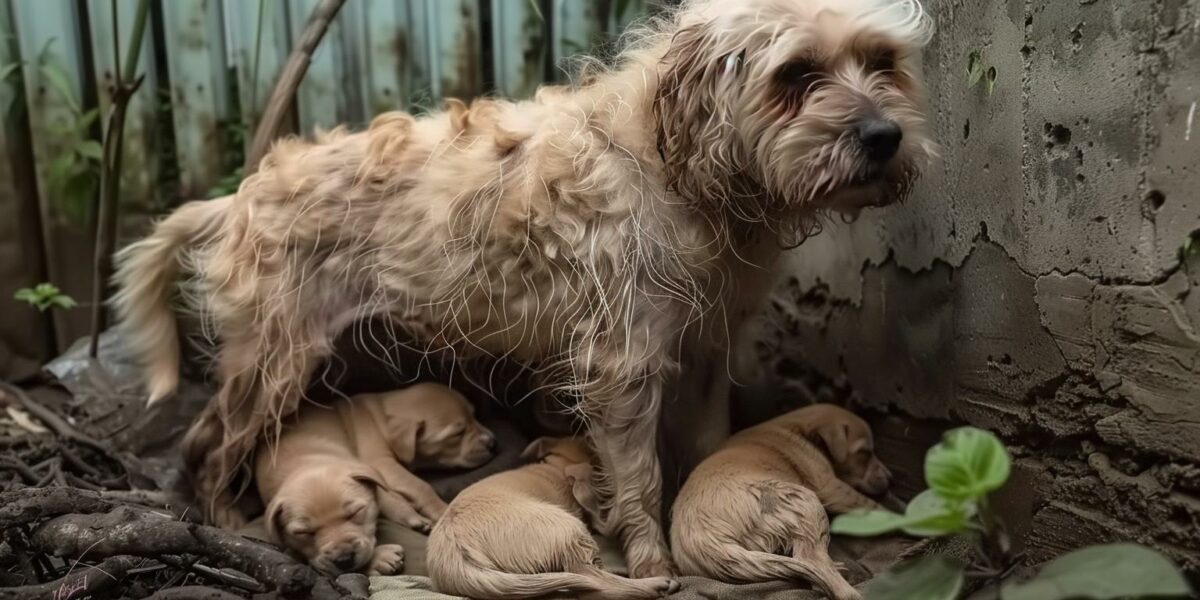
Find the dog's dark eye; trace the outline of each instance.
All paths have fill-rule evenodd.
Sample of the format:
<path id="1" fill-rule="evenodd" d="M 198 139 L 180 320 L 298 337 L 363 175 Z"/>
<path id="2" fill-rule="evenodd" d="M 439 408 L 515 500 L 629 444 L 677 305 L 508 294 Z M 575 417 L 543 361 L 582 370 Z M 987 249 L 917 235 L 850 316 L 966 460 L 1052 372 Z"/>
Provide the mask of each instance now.
<path id="1" fill-rule="evenodd" d="M 813 62 L 806 60 L 798 60 L 789 62 L 780 69 L 777 76 L 781 83 L 790 87 L 806 89 L 812 85 L 820 76 L 818 66 Z"/>

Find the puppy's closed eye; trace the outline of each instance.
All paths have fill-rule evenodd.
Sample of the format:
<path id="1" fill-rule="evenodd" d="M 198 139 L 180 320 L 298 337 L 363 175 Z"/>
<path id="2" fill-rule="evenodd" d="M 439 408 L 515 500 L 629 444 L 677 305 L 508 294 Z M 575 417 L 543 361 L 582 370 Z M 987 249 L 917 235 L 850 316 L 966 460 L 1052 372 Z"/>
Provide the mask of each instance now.
<path id="1" fill-rule="evenodd" d="M 367 506 L 364 504 L 359 504 L 361 505 L 352 506 L 347 510 L 346 517 L 349 520 L 360 523 L 365 520 L 367 511 L 366 510 Z"/>
<path id="2" fill-rule="evenodd" d="M 287 530 L 288 535 L 301 540 L 309 539 L 315 534 L 315 530 L 304 528 L 293 528 Z"/>

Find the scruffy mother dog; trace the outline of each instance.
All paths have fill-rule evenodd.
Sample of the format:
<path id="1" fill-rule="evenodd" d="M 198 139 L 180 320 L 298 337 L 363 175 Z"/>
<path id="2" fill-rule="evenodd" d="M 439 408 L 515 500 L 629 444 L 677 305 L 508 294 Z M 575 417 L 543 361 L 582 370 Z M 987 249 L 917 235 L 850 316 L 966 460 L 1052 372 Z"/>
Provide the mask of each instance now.
<path id="1" fill-rule="evenodd" d="M 510 357 L 537 366 L 556 390 L 579 399 L 604 471 L 605 520 L 620 532 L 634 578 L 673 571 L 661 526 L 661 477 L 655 439 L 663 398 L 700 396 L 682 387 L 710 380 L 696 371 L 726 369 L 720 359 L 740 321 L 766 293 L 769 267 L 782 248 L 812 232 L 823 212 L 888 204 L 902 197 L 933 149 L 922 111 L 917 56 L 931 29 L 918 0 L 695 0 L 684 4 L 632 35 L 614 67 L 586 67 L 576 87 L 546 89 L 530 102 L 483 100 L 417 118 L 401 113 L 382 114 L 363 133 L 334 132 L 314 142 L 280 141 L 233 197 L 186 204 L 120 256 L 118 309 L 146 366 L 151 398 L 163 398 L 176 387 L 178 350 L 170 302 L 173 278 L 182 265 L 193 274 L 193 297 L 222 342 L 217 361 L 220 389 L 185 439 L 185 453 L 211 517 L 226 525 L 240 521 L 226 492 L 265 431 L 273 434 L 279 417 L 295 410 L 312 373 L 330 353 L 333 337 L 360 318 L 383 317 L 431 347 Z"/>

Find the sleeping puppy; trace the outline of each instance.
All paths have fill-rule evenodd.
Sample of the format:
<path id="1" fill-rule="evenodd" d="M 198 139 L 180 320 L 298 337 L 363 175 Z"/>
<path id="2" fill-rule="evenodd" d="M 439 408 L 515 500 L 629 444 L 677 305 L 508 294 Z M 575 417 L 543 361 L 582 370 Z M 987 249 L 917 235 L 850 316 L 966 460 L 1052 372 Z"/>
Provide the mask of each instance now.
<path id="1" fill-rule="evenodd" d="M 370 574 L 390 574 L 399 571 L 403 563 L 403 549 L 397 545 L 375 546 L 376 519 L 380 515 L 417 530 L 428 531 L 446 509 L 445 503 L 427 483 L 413 475 L 406 467 L 423 466 L 475 468 L 492 459 L 496 444 L 494 436 L 473 418 L 473 407 L 457 392 L 437 384 L 420 384 L 396 392 L 357 396 L 329 407 L 307 406 L 297 413 L 294 422 L 286 426 L 274 448 L 261 443 L 256 454 L 255 480 L 266 507 L 267 532 L 276 542 L 301 554 L 318 570 L 331 574 L 367 569 Z"/>
<path id="2" fill-rule="evenodd" d="M 879 508 L 876 502 L 860 493 L 881 494 L 887 490 L 891 474 L 873 453 L 873 436 L 866 422 L 840 407 L 820 404 L 797 410 L 734 435 L 691 473 L 673 506 L 671 536 L 674 556 L 682 573 L 741 583 L 774 580 L 809 580 L 834 600 L 857 600 L 862 596 L 842 577 L 828 553 L 829 521 L 825 510 L 837 514 L 860 508 Z"/>
<path id="3" fill-rule="evenodd" d="M 588 600 L 657 598 L 678 590 L 678 583 L 666 578 L 628 579 L 609 573 L 600 567 L 598 547 L 583 520 L 595 514 L 596 505 L 591 486 L 592 456 L 584 442 L 574 438 L 542 438 L 533 442 L 521 456 L 539 462 L 488 477 L 458 494 L 434 529 L 429 540 L 427 566 L 437 591 L 479 599 L 506 599 L 533 598 L 563 591 Z"/>

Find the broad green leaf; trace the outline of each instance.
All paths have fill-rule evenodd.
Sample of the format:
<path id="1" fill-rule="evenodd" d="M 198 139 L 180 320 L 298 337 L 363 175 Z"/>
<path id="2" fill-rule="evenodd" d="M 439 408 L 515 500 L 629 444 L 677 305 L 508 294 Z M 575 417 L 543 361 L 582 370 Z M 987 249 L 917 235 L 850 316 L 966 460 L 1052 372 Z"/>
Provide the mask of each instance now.
<path id="1" fill-rule="evenodd" d="M 837 516 L 831 524 L 831 532 L 835 534 L 862 537 L 871 537 L 898 530 L 906 526 L 908 521 L 906 516 L 888 511 L 880 510 L 860 510 Z"/>
<path id="2" fill-rule="evenodd" d="M 81 114 L 74 126 L 77 131 L 83 132 L 89 128 L 96 120 L 99 115 L 99 108 L 93 108 Z"/>
<path id="3" fill-rule="evenodd" d="M 34 290 L 39 296 L 47 297 L 55 295 L 60 293 L 60 289 L 54 284 L 48 282 L 44 282 L 37 285 Z"/>
<path id="4" fill-rule="evenodd" d="M 958 533 L 966 530 L 969 520 L 975 513 L 974 503 L 960 503 L 950 502 L 938 495 L 933 489 L 922 492 L 909 503 L 905 514 L 908 524 L 903 527 L 905 533 L 918 537 L 930 537 Z"/>
<path id="5" fill-rule="evenodd" d="M 968 59 L 967 73 L 968 77 L 968 89 L 972 88 L 979 83 L 984 73 L 981 54 L 978 50 L 970 52 Z"/>
<path id="6" fill-rule="evenodd" d="M 992 433 L 972 427 L 964 427 L 947 432 L 942 442 L 930 449 L 925 460 L 925 475 L 928 486 L 949 501 L 962 501 L 975 500 L 1000 487 L 1007 481 L 1010 471 L 1010 459 L 1002 443 Z"/>
<path id="7" fill-rule="evenodd" d="M 72 152 L 65 152 L 55 157 L 47 168 L 46 175 L 49 184 L 56 192 L 60 192 L 65 185 L 75 167 L 76 159 L 76 155 Z"/>
<path id="8" fill-rule="evenodd" d="M 1074 599 L 1115 600 L 1119 598 L 1177 598 L 1192 597 L 1190 586 L 1170 560 L 1154 550 L 1135 544 L 1124 543 L 1088 547 L 1065 555 L 1049 563 L 1032 579 L 1023 583 L 1005 585 L 1001 592 L 1001 600 L 1063 600 Z"/>
<path id="9" fill-rule="evenodd" d="M 65 309 L 69 309 L 74 308 L 77 304 L 73 298 L 67 295 L 57 295 L 49 299 L 49 304 L 55 306 Z"/>
<path id="10" fill-rule="evenodd" d="M 964 583 L 963 565 L 950 558 L 942 555 L 932 555 L 904 562 L 890 571 L 884 573 L 874 579 L 867 586 L 865 596 L 867 600 L 957 600 Z"/>
<path id="11" fill-rule="evenodd" d="M 986 82 L 987 92 L 989 96 L 993 94 L 998 74 L 995 67 L 989 67 L 987 71 Z"/>
<path id="12" fill-rule="evenodd" d="M 0 68 L 0 82 L 5 80 L 22 65 L 20 62 L 15 62 L 4 66 Z"/>
<path id="13" fill-rule="evenodd" d="M 23 288 L 16 291 L 14 295 L 14 299 L 28 303 L 34 303 L 40 298 L 33 289 L 27 288 Z"/>
<path id="14" fill-rule="evenodd" d="M 103 161 L 103 149 L 100 143 L 94 140 L 85 140 L 77 144 L 75 150 L 81 155 L 94 160 L 99 161 Z"/>
<path id="15" fill-rule="evenodd" d="M 75 98 L 73 89 L 69 82 L 69 77 L 63 70 L 52 64 L 42 64 L 39 69 L 43 76 L 57 91 L 61 97 L 76 114 L 82 113 L 78 103 Z"/>

